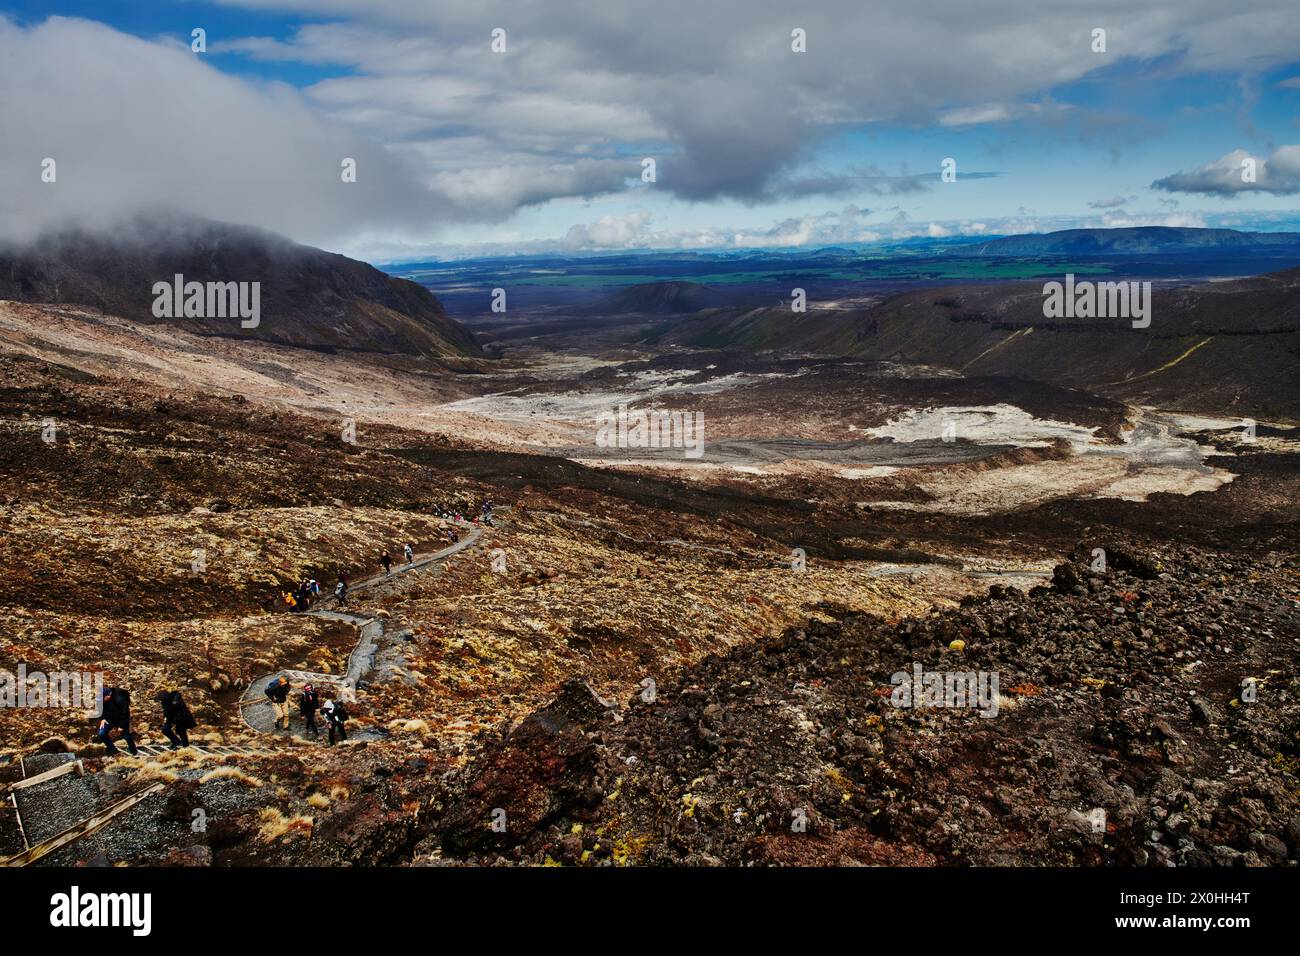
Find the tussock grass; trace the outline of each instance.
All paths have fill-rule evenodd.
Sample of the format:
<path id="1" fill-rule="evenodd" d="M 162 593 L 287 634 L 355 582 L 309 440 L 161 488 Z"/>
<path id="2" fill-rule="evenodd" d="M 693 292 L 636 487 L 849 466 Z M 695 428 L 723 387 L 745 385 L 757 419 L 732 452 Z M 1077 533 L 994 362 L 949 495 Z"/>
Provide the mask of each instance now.
<path id="1" fill-rule="evenodd" d="M 163 762 L 128 756 L 120 757 L 117 764 L 130 770 L 129 781 L 132 785 L 138 785 L 156 782 L 172 783 L 180 779 L 179 775 L 166 767 Z"/>
<path id="2" fill-rule="evenodd" d="M 310 835 L 314 822 L 313 818 L 303 815 L 286 816 L 278 809 L 270 806 L 259 810 L 259 819 L 261 823 L 257 836 L 263 843 L 271 843 L 284 837 L 297 834 Z"/>
<path id="3" fill-rule="evenodd" d="M 387 728 L 391 731 L 395 731 L 409 733 L 417 733 L 421 735 L 427 735 L 431 732 L 427 723 L 421 719 L 396 719 L 391 721 L 387 724 Z"/>
<path id="4" fill-rule="evenodd" d="M 223 765 L 212 770 L 202 776 L 199 780 L 200 784 L 211 782 L 215 780 L 228 779 L 237 781 L 253 788 L 261 788 L 264 784 L 260 779 L 246 773 L 238 767 Z"/>

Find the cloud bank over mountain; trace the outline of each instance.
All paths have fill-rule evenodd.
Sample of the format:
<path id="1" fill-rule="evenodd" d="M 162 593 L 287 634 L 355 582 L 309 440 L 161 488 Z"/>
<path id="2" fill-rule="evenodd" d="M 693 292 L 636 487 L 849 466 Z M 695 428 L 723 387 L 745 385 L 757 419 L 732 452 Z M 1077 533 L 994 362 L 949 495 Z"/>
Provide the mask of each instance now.
<path id="1" fill-rule="evenodd" d="M 393 248 L 449 240 L 466 224 L 508 224 L 522 211 L 607 197 L 668 197 L 677 203 L 718 206 L 715 229 L 725 232 L 727 208 L 788 204 L 793 201 L 919 195 L 938 189 L 938 170 L 882 161 L 887 151 L 826 167 L 816 150 L 848 130 L 893 126 L 965 131 L 1017 123 L 1089 124 L 1086 108 L 1054 101 L 1051 90 L 1121 65 L 1159 62 L 1162 76 L 1264 71 L 1292 62 L 1300 45 L 1300 22 L 1288 0 L 1261 0 L 1248 14 L 1207 0 L 1183 0 L 1135 9 L 1127 2 L 916 4 L 896 12 L 842 0 L 798 12 L 772 0 L 723 0 L 705 5 L 683 0 L 595 7 L 577 0 L 531 5 L 489 0 L 470 6 L 448 0 L 226 0 L 229 5 L 304 18 L 275 36 L 208 36 L 209 53 L 191 53 L 185 36 L 139 37 L 90 21 L 55 17 L 29 26 L 0 19 L 0 83 L 19 94 L 0 101 L 0 123 L 10 147 L 0 153 L 0 229 L 7 238 L 25 238 L 60 224 L 101 225 L 144 208 L 166 207 L 270 228 L 312 243 Z M 574 218 L 568 241 L 616 246 L 648 230 L 623 211 Z M 1225 160 L 1156 182 L 1159 189 L 1221 195 L 1232 190 L 1223 168 Z M 1291 146 L 1270 155 L 1255 192 L 1294 193 L 1298 177 Z M 231 63 L 299 65 L 329 74 L 296 86 L 231 69 Z M 963 164 L 961 175 L 974 181 L 998 173 Z M 339 164 L 355 159 L 357 182 L 343 183 Z M 656 159 L 655 182 L 640 180 L 644 157 Z M 40 179 L 46 157 L 57 162 L 57 182 Z M 794 29 L 805 30 L 807 53 L 791 50 Z M 1107 52 L 1094 52 L 1092 33 L 1106 29 Z M 505 29 L 505 52 L 491 51 L 495 28 Z M 776 237 L 821 234 L 787 224 Z"/>

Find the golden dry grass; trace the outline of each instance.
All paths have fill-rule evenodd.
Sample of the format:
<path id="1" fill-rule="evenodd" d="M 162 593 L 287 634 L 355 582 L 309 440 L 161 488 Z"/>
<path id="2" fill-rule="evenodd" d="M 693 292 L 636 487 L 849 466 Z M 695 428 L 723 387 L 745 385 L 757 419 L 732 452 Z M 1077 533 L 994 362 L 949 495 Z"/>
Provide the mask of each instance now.
<path id="1" fill-rule="evenodd" d="M 216 780 L 228 779 L 242 783 L 253 788 L 260 788 L 265 784 L 258 778 L 246 773 L 238 767 L 226 765 L 210 771 L 202 776 L 198 782 L 206 783 Z"/>
<path id="2" fill-rule="evenodd" d="M 314 822 L 314 818 L 303 815 L 286 816 L 278 808 L 266 807 L 259 810 L 259 819 L 261 823 L 258 833 L 258 839 L 265 843 L 271 843 L 282 838 L 295 835 L 304 836 L 310 835 Z"/>

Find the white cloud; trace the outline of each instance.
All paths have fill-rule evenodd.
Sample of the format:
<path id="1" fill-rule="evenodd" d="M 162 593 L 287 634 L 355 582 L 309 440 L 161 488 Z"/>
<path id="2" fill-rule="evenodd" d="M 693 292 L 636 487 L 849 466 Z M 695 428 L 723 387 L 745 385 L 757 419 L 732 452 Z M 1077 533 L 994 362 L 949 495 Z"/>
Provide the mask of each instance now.
<path id="1" fill-rule="evenodd" d="M 958 127 L 1007 122 L 1021 119 L 1037 117 L 1044 118 L 1063 114 L 1071 109 L 1070 105 L 1051 102 L 1041 103 L 989 103 L 946 111 L 939 114 L 938 121 L 941 126 Z"/>
<path id="2" fill-rule="evenodd" d="M 1125 205 L 1132 201 L 1133 197 L 1123 196 L 1116 196 L 1109 198 L 1089 201 L 1087 204 L 1089 208 L 1100 209 L 1111 209 L 1120 207 Z"/>
<path id="3" fill-rule="evenodd" d="M 640 170 L 636 161 L 537 148 L 527 161 L 474 163 L 493 150 L 494 143 L 454 136 L 421 145 L 402 142 L 401 101 L 384 113 L 372 101 L 335 100 L 345 119 L 320 110 L 330 88 L 314 89 L 310 98 L 283 84 L 257 84 L 222 73 L 180 43 L 141 40 L 89 21 L 56 17 L 26 29 L 0 16 L 0 125 L 7 146 L 0 155 L 0 239 L 23 240 L 64 224 L 106 228 L 136 211 L 172 207 L 211 218 L 265 227 L 307 242 L 335 246 L 344 238 L 367 232 L 427 239 L 452 223 L 501 221 L 523 207 L 562 197 L 587 197 L 618 190 Z M 563 109 L 542 95 L 514 103 L 514 118 L 499 116 L 493 121 L 521 143 L 545 134 L 547 116 Z M 368 122 L 398 139 L 388 146 L 357 131 Z M 340 167 L 345 157 L 357 161 L 357 182 L 344 183 Z M 402 86 L 385 79 L 417 104 L 426 93 L 417 83 Z M 55 160 L 56 182 L 41 182 L 42 160 Z M 612 118 L 597 112 L 588 121 L 597 125 Z M 450 155 L 470 141 L 475 149 Z M 621 133 L 646 132 L 633 124 Z"/>
<path id="4" fill-rule="evenodd" d="M 653 235 L 650 230 L 652 215 L 645 211 L 637 211 L 623 216 L 605 216 L 593 223 L 575 225 L 570 227 L 563 241 L 565 247 L 577 250 L 604 249 L 630 249 L 654 244 Z"/>
<path id="5" fill-rule="evenodd" d="M 1151 183 L 1153 189 L 1209 195 L 1232 196 L 1242 193 L 1270 193 L 1280 195 L 1300 194 L 1300 145 L 1283 145 L 1266 156 L 1255 156 L 1242 149 L 1235 150 L 1210 163 L 1189 172 L 1179 172 Z"/>
<path id="6" fill-rule="evenodd" d="M 1106 228 L 1121 228 L 1154 226 L 1196 228 L 1206 228 L 1207 222 L 1202 214 L 1187 212 L 1185 213 L 1155 213 L 1143 214 L 1107 213 L 1103 215 L 1099 224 Z"/>
<path id="7" fill-rule="evenodd" d="M 431 139 L 453 125 L 468 124 L 493 141 L 507 167 L 534 149 L 552 161 L 578 147 L 602 149 L 614 142 L 651 151 L 660 161 L 659 189 L 688 200 L 732 198 L 751 203 L 781 196 L 845 194 L 842 177 L 801 177 L 797 170 L 818 138 L 850 125 L 888 121 L 961 127 L 1019 119 L 1060 123 L 1071 107 L 1051 100 L 1051 89 L 1122 62 L 1161 60 L 1166 77 L 1199 71 L 1260 70 L 1292 61 L 1300 44 L 1300 25 L 1291 0 L 1255 0 L 1248 14 L 1214 0 L 1171 0 L 1134 6 L 1129 0 L 1062 0 L 1049 4 L 994 0 L 969 5 L 917 0 L 895 10 L 848 0 L 828 0 L 794 14 L 783 0 L 663 0 L 592 5 L 589 0 L 550 0 L 542 5 L 493 0 L 368 0 L 225 0 L 235 5 L 341 18 L 343 22 L 315 24 L 286 41 L 238 40 L 249 55 L 348 66 L 367 75 L 331 80 L 308 93 L 323 107 L 345 109 L 350 119 L 379 118 Z M 487 34 L 494 25 L 507 29 L 509 53 L 490 54 Z M 807 53 L 790 52 L 790 30 L 795 24 L 807 31 Z M 1092 52 L 1091 29 L 1105 24 L 1110 53 Z M 420 97 L 402 92 L 418 76 Z"/>

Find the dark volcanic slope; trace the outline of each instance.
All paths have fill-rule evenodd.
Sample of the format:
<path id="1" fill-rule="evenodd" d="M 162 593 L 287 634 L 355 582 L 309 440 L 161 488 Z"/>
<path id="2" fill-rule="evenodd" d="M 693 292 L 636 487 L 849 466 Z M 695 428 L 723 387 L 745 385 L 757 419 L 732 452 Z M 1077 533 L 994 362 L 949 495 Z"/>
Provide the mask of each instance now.
<path id="1" fill-rule="evenodd" d="M 169 322 L 202 334 L 257 338 L 300 347 L 441 355 L 481 355 L 481 350 L 472 333 L 446 314 L 440 302 L 427 290 L 414 282 L 389 276 L 363 262 L 303 245 L 261 230 L 203 220 L 159 217 L 135 221 L 110 235 L 67 231 L 25 247 L 0 249 L 0 299 L 82 305 L 143 322 Z M 153 285 L 180 273 L 188 281 L 261 282 L 260 327 L 243 330 L 238 319 L 157 319 L 153 314 Z"/>
<path id="2" fill-rule="evenodd" d="M 665 281 L 633 285 L 620 290 L 580 310 L 586 313 L 617 315 L 632 313 L 643 314 L 677 315 L 694 313 L 704 309 L 721 308 L 734 305 L 734 301 L 723 293 L 706 285 L 685 281 Z"/>
<path id="3" fill-rule="evenodd" d="M 697 347 L 771 349 L 852 356 L 947 366 L 973 375 L 1025 377 L 1084 389 L 1131 401 L 1156 403 L 1202 411 L 1293 419 L 1300 416 L 1300 268 L 1246 279 L 1155 291 L 1150 328 L 1136 329 L 1125 319 L 1044 319 L 1041 283 L 951 287 L 903 294 L 870 309 L 814 312 L 796 316 L 782 309 L 722 310 L 678 322 L 657 338 L 658 343 Z"/>
<path id="4" fill-rule="evenodd" d="M 645 864 L 1283 866 L 1300 858 L 1300 801 L 1295 787 L 1300 727 L 1295 657 L 1300 627 L 1293 591 L 1297 567 L 1293 558 L 1274 554 L 1249 567 L 1210 552 L 1174 547 L 1148 549 L 1103 539 L 1083 544 L 1056 570 L 1052 585 L 1027 595 L 1004 587 L 927 618 L 890 621 L 853 614 L 791 630 L 770 642 L 709 656 L 675 680 L 660 680 L 654 700 L 634 696 L 616 721 L 595 702 L 578 709 L 573 688 L 467 767 L 453 786 L 440 827 L 443 852 L 473 861 L 598 865 L 606 858 Z M 927 671 L 998 674 L 999 709 L 898 706 L 892 697 L 898 673 L 911 674 L 915 664 Z M 484 825 L 495 807 L 505 808 L 513 826 L 501 835 Z M 1089 568 L 1091 548 L 1104 546 L 1112 562 L 1103 574 Z"/>

